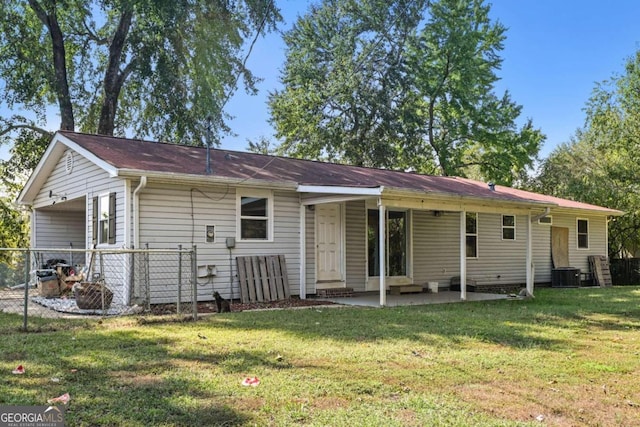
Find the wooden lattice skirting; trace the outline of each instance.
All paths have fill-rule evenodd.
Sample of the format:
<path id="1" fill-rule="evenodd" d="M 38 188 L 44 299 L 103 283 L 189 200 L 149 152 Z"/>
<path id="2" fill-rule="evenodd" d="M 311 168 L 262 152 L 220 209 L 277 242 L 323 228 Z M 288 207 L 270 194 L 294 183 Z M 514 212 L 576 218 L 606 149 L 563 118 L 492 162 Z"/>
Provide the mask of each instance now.
<path id="1" fill-rule="evenodd" d="M 290 298 L 290 292 L 285 259 L 285 255 L 269 255 L 267 256 L 248 256 L 236 257 L 237 268 L 241 294 L 241 299 L 243 303 L 252 302 L 276 301 Z"/>

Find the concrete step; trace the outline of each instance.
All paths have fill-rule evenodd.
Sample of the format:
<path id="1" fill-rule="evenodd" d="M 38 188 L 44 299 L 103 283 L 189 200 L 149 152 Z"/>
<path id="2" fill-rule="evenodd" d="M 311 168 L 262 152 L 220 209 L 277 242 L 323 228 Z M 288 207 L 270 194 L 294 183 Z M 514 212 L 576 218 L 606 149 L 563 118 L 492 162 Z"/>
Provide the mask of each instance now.
<path id="1" fill-rule="evenodd" d="M 407 293 L 418 293 L 423 292 L 423 287 L 419 285 L 392 285 L 388 288 L 390 289 L 390 293 L 395 295 Z"/>

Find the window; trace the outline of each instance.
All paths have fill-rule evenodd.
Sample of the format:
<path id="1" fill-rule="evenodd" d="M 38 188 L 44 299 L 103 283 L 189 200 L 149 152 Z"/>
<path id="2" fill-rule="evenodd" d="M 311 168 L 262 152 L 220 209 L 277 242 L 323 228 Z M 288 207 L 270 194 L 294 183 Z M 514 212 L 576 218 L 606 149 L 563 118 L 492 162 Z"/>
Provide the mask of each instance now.
<path id="1" fill-rule="evenodd" d="M 551 225 L 553 224 L 552 217 L 553 216 L 549 215 L 538 219 L 538 223 L 542 225 Z"/>
<path id="2" fill-rule="evenodd" d="M 588 220 L 584 219 L 577 219 L 577 231 L 578 249 L 589 249 L 589 239 L 588 224 Z"/>
<path id="3" fill-rule="evenodd" d="M 109 193 L 93 198 L 93 219 L 92 223 L 93 229 L 93 234 L 92 238 L 94 244 L 116 244 L 116 193 Z"/>
<path id="4" fill-rule="evenodd" d="M 266 192 L 259 192 L 261 193 L 239 194 L 237 199 L 239 216 L 239 240 L 271 240 L 272 232 L 272 197 L 270 193 Z"/>
<path id="5" fill-rule="evenodd" d="M 516 222 L 514 215 L 502 215 L 502 240 L 515 240 L 516 234 L 516 226 L 515 228 Z"/>
<path id="6" fill-rule="evenodd" d="M 391 210 L 387 211 L 386 234 L 386 275 L 392 277 L 407 276 L 408 240 L 408 213 L 405 211 L 395 211 Z M 368 276 L 373 277 L 380 276 L 379 253 L 379 247 L 380 243 L 379 234 L 379 210 L 369 209 L 367 218 L 368 234 Z"/>
<path id="7" fill-rule="evenodd" d="M 477 213 L 466 212 L 466 254 L 467 258 L 477 258 L 478 254 L 478 250 L 477 246 L 478 242 L 477 225 Z"/>

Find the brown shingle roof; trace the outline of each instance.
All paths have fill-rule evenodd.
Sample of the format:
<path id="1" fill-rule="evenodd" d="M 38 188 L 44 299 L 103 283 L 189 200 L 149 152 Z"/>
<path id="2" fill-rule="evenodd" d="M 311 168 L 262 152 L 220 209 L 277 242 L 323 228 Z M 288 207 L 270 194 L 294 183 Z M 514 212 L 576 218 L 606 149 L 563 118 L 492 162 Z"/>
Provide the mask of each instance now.
<path id="1" fill-rule="evenodd" d="M 616 210 L 496 185 L 495 191 L 491 191 L 486 183 L 464 178 L 423 175 L 405 172 L 361 167 L 219 149 L 211 149 L 212 177 L 261 180 L 271 182 L 292 182 L 300 185 L 335 186 L 370 188 L 382 186 L 393 189 L 466 197 L 485 198 L 500 201 L 544 203 L 566 208 L 590 210 L 618 214 Z M 206 176 L 206 148 L 132 139 L 60 131 L 59 133 L 115 168 L 147 172 Z"/>

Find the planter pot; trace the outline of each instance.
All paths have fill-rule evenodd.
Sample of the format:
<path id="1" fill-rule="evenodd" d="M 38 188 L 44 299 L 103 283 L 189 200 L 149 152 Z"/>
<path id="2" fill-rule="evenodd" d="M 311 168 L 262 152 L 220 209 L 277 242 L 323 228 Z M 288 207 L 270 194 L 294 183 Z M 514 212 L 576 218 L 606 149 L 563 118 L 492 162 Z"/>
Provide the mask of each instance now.
<path id="1" fill-rule="evenodd" d="M 113 292 L 104 285 L 99 283 L 86 282 L 82 282 L 73 286 L 73 289 L 77 306 L 81 309 L 109 309 L 113 299 Z"/>

